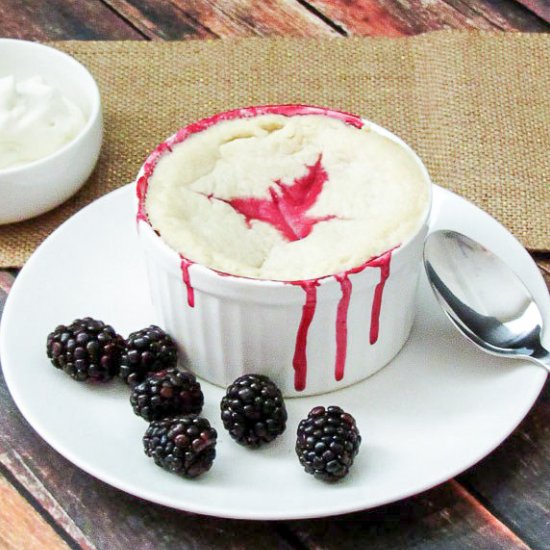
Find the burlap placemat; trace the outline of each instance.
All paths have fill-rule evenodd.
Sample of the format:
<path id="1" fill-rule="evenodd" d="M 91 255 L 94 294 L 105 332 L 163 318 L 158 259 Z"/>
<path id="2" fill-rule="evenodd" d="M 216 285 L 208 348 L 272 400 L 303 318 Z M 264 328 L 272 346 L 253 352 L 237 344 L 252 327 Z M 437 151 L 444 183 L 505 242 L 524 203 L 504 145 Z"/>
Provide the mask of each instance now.
<path id="1" fill-rule="evenodd" d="M 131 42 L 58 42 L 53 45 L 82 61 L 98 80 L 104 104 L 105 139 L 99 164 L 87 185 L 68 203 L 34 220 L 0 227 L 0 267 L 20 266 L 47 235 L 69 216 L 97 197 L 132 180 L 147 154 L 157 143 L 187 123 L 222 110 L 255 104 L 308 102 L 360 114 L 392 130 L 411 144 L 425 161 L 434 181 L 472 200 L 506 225 L 530 250 L 550 250 L 550 35 L 472 33 L 443 31 L 410 38 L 294 39 L 248 39 L 159 43 Z"/>

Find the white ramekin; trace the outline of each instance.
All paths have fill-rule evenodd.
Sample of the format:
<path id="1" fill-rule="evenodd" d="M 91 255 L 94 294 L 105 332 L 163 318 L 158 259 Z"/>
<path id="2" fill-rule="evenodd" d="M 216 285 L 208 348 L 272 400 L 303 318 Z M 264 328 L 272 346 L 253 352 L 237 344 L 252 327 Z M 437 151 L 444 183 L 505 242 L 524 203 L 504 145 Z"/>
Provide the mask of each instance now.
<path id="1" fill-rule="evenodd" d="M 373 374 L 389 362 L 403 346 L 411 330 L 415 309 L 416 285 L 421 266 L 421 257 L 431 202 L 431 182 L 426 168 L 411 148 L 390 132 L 368 121 L 352 115 L 318 107 L 299 105 L 275 105 L 229 111 L 187 126 L 163 142 L 149 157 L 139 172 L 136 185 L 138 232 L 145 255 L 152 299 L 158 322 L 177 342 L 187 367 L 207 381 L 225 387 L 243 373 L 259 373 L 267 375 L 277 383 L 286 397 L 326 393 L 352 384 Z M 289 282 L 253 279 L 228 275 L 188 261 L 168 246 L 148 222 L 144 207 L 148 181 L 159 159 L 170 152 L 172 146 L 222 120 L 255 116 L 266 113 L 276 113 L 290 115 L 319 114 L 337 118 L 356 126 L 366 126 L 399 144 L 414 158 L 423 174 L 430 193 L 430 199 L 419 230 L 406 242 L 355 270 L 346 277 L 341 274 L 324 277 L 313 281 Z M 315 294 L 316 306 L 311 306 Z"/>
<path id="2" fill-rule="evenodd" d="M 0 191 L 2 195 L 0 202 L 0 224 L 18 222 L 41 214 L 59 205 L 77 192 L 88 179 L 99 157 L 103 134 L 103 124 L 100 94 L 95 80 L 86 68 L 72 57 L 54 48 L 33 42 L 11 39 L 0 39 L 0 77 L 14 75 L 18 81 L 37 75 L 43 76 L 47 83 L 58 89 L 81 109 L 86 118 L 86 124 L 75 138 L 53 153 L 43 158 L 17 166 L 0 169 Z"/>

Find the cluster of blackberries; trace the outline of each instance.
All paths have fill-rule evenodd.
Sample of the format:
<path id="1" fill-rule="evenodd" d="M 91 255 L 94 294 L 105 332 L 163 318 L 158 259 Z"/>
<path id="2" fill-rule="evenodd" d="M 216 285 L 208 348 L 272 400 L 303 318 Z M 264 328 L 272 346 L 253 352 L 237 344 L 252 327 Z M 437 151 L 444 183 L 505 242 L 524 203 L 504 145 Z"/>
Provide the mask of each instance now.
<path id="1" fill-rule="evenodd" d="M 90 317 L 77 319 L 68 325 L 59 325 L 47 336 L 47 354 L 54 366 L 62 370 L 76 380 L 108 381 L 117 375 L 129 385 L 134 386 L 145 380 L 147 374 L 175 366 L 177 362 L 177 348 L 172 339 L 161 329 L 154 325 L 130 334 L 126 340 L 115 331 L 113 327 Z"/>
<path id="2" fill-rule="evenodd" d="M 217 433 L 206 418 L 200 416 L 204 402 L 201 386 L 192 373 L 177 369 L 177 348 L 171 337 L 155 325 L 130 334 L 127 339 L 122 338 L 112 327 L 89 317 L 58 326 L 47 338 L 47 354 L 55 367 L 61 369 L 76 380 L 108 381 L 117 375 L 132 388 L 130 400 L 134 413 L 150 422 L 143 438 L 144 451 L 157 465 L 187 478 L 194 478 L 210 469 L 216 455 Z M 220 405 L 223 425 L 233 439 L 244 446 L 256 448 L 272 441 L 285 431 L 287 419 L 287 413 L 281 390 L 265 375 L 247 374 L 238 378 L 228 387 Z M 306 472 L 326 481 L 335 481 L 347 475 L 359 448 L 361 438 L 353 417 L 338 407 L 316 407 L 299 423 L 295 450 Z"/>
<path id="3" fill-rule="evenodd" d="M 204 401 L 200 385 L 193 374 L 177 369 L 178 358 L 177 347 L 171 337 L 155 324 L 131 334 L 125 340 L 110 326 L 101 321 L 86 317 L 58 327 L 47 338 L 47 354 L 54 366 L 62 370 L 78 381 L 107 381 L 118 375 L 131 389 L 130 402 L 135 413 L 150 422 L 143 439 L 145 453 L 160 466 L 188 478 L 195 477 L 209 470 L 214 460 L 217 434 L 206 418 L 199 417 Z"/>

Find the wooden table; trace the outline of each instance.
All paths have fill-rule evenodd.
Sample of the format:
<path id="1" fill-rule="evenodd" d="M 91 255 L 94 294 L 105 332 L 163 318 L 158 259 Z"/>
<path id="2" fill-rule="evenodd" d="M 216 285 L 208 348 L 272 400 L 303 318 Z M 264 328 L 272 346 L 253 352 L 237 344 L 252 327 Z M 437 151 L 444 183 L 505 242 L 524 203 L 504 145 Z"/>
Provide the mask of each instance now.
<path id="1" fill-rule="evenodd" d="M 350 548 L 481 549 L 550 548 L 550 386 L 548 382 L 533 409 L 506 442 L 484 460 L 451 481 L 415 497 L 370 511 L 320 520 L 281 522 L 259 522 L 226 520 L 193 515 L 161 507 L 120 492 L 79 470 L 42 441 L 24 420 L 9 395 L 0 371 L 0 549 L 54 549 L 72 547 L 107 549 L 228 548 Z M 88 39 L 106 40 L 113 39 L 159 40 L 264 35 L 328 36 L 333 35 L 409 35 L 442 28 L 472 28 L 503 31 L 550 32 L 550 2 L 546 0 L 236 0 L 230 1 L 186 0 L 80 0 L 0 0 L 0 35 L 33 40 Z M 0 313 L 18 271 L 4 270 L 0 272 Z M 534 256 L 545 278 L 550 285 L 550 255 L 539 254 Z"/>

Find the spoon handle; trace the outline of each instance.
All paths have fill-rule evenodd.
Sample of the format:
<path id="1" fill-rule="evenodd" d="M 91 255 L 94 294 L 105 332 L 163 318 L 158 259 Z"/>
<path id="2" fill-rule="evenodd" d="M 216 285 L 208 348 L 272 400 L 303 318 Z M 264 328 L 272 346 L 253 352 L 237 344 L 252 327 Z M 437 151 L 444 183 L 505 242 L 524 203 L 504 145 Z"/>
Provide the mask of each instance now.
<path id="1" fill-rule="evenodd" d="M 542 366 L 550 372 L 550 352 L 546 349 L 541 346 L 531 357 L 534 362 Z"/>

